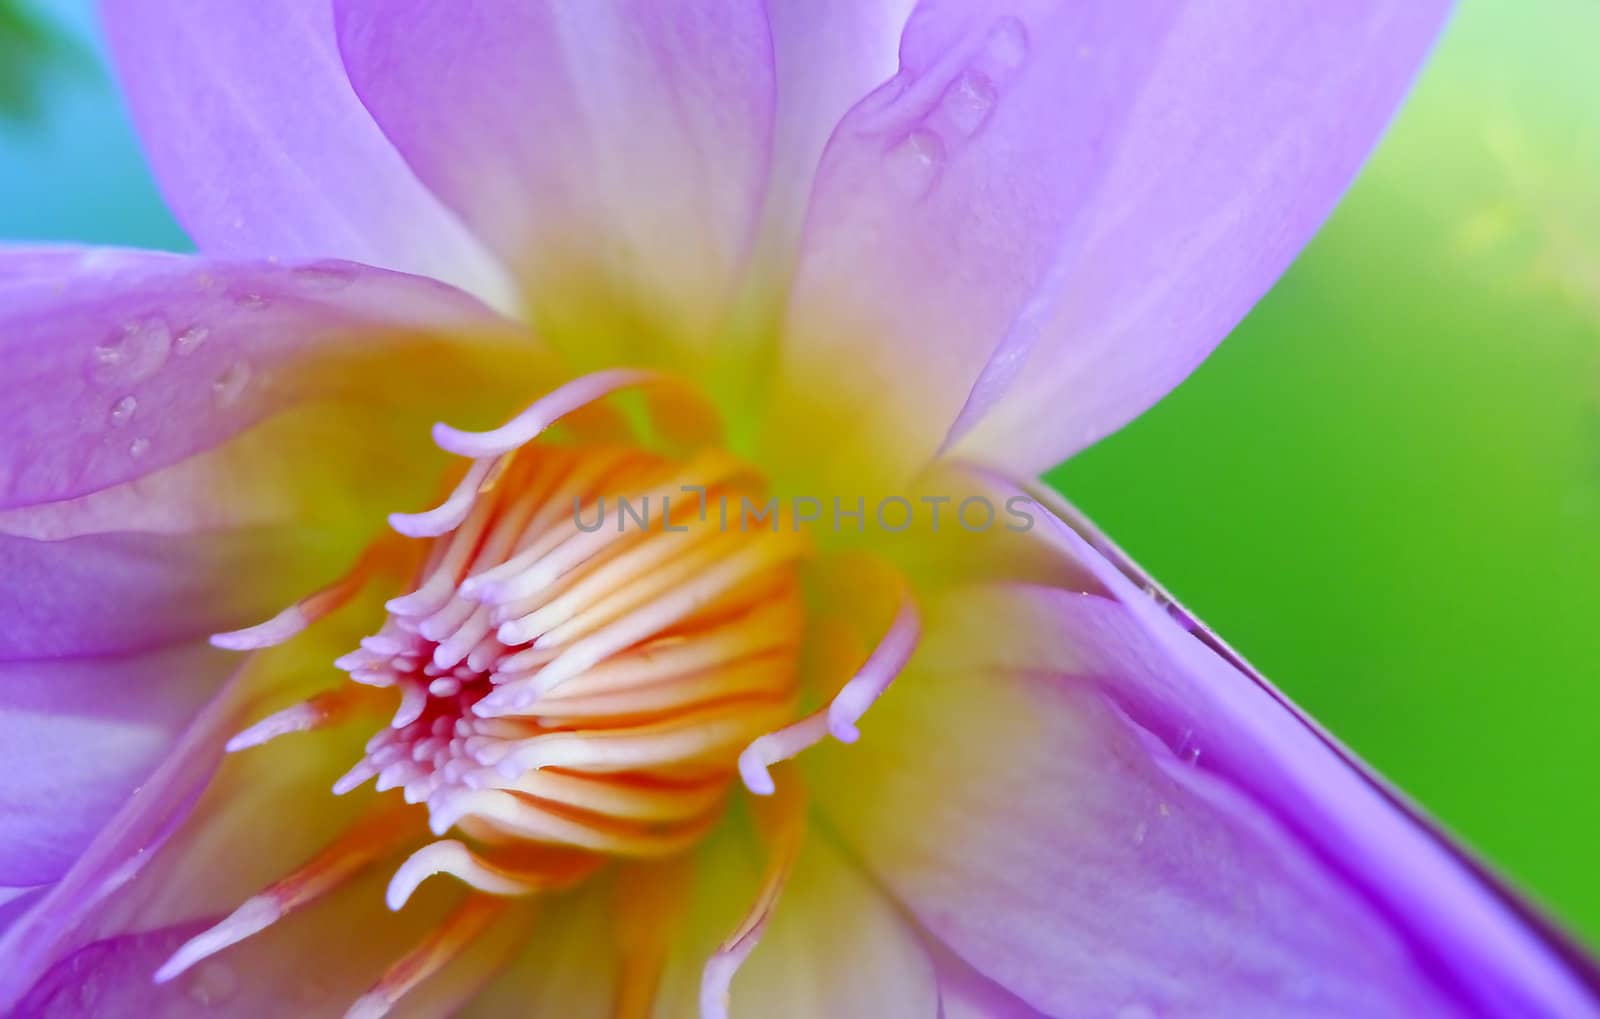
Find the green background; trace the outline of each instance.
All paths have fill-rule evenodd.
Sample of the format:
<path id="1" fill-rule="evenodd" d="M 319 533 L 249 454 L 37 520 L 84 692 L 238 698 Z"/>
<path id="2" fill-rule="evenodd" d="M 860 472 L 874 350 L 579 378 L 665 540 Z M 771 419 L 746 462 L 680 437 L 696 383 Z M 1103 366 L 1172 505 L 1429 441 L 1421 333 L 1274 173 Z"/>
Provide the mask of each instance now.
<path id="1" fill-rule="evenodd" d="M 1166 585 L 1307 708 L 1593 946 L 1600 943 L 1600 766 L 1600 382 L 1600 5 L 1591 0 L 1467 0 L 1383 146 L 1322 234 L 1252 316 L 1186 384 L 1140 420 L 1050 476 Z M 96 52 L 86 2 L 52 4 L 53 42 L 0 15 L 0 238 L 68 239 L 170 247 L 186 244 L 157 198 Z"/>

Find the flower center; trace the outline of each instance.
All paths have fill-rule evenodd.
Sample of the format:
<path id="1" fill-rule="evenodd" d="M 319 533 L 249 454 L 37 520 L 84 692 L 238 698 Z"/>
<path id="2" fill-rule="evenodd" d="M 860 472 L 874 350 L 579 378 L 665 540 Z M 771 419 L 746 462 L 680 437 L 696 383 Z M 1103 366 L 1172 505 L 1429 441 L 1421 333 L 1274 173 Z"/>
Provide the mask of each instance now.
<path id="1" fill-rule="evenodd" d="M 230 752 L 343 720 L 378 688 L 398 690 L 399 709 L 333 791 L 342 795 L 375 778 L 378 791 L 400 789 L 406 806 L 368 816 L 299 870 L 275 883 L 179 950 L 156 975 L 163 981 L 327 892 L 367 864 L 418 841 L 423 815 L 435 838 L 412 850 L 390 881 L 387 904 L 398 911 L 428 876 L 448 872 L 481 896 L 517 897 L 571 885 L 611 863 L 671 857 L 691 848 L 718 824 L 737 776 L 757 795 L 776 790 L 767 768 L 828 736 L 855 741 L 856 722 L 902 667 L 917 642 L 917 616 L 907 600 L 877 650 L 824 707 L 797 721 L 806 619 L 799 572 L 810 551 L 807 533 L 765 502 L 763 477 L 712 441 L 679 456 L 606 437 L 619 423 L 596 402 L 619 389 L 641 387 L 682 397 L 682 386 L 655 375 L 619 371 L 589 375 L 551 393 L 503 427 L 481 434 L 436 427 L 439 445 L 472 460 L 444 502 L 429 512 L 391 516 L 394 535 L 375 542 L 348 576 L 256 627 L 213 638 L 220 646 L 249 651 L 280 643 L 348 603 L 383 567 L 410 562 L 410 590 L 389 600 L 383 625 L 335 664 L 353 681 L 256 723 L 229 742 Z M 474 938 L 493 917 L 493 905 L 471 897 L 419 951 L 438 964 Z M 713 1004 L 752 943 L 794 856 L 794 845 L 775 845 L 776 870 L 754 918 L 725 949 Z M 417 959 L 399 962 L 361 1006 L 378 1015 L 420 977 Z M 679 404 L 669 425 L 698 418 Z M 778 824 L 792 843 L 804 826 Z M 543 433 L 564 421 L 560 442 Z"/>
<path id="2" fill-rule="evenodd" d="M 705 505 L 760 496 L 758 480 L 733 458 L 716 451 L 679 463 L 629 447 L 524 448 L 479 477 L 470 469 L 461 489 L 468 497 L 442 515 L 401 518 L 400 527 L 449 530 L 432 539 L 415 591 L 390 601 L 384 627 L 339 663 L 357 682 L 400 689 L 401 703 L 393 722 L 367 745 L 367 755 L 334 789 L 341 793 L 375 776 L 380 789 L 402 787 L 406 801 L 426 804 L 435 834 L 454 828 L 488 846 L 524 841 L 575 849 L 594 858 L 663 856 L 687 849 L 717 822 L 743 747 L 794 716 L 803 615 L 795 564 L 805 548 L 803 533 L 723 527 Z M 463 851 L 437 843 L 420 851 L 397 874 L 389 902 L 398 907 L 425 873 L 443 869 L 488 892 L 549 885 L 542 866 L 524 875 L 500 867 L 488 882 L 480 866 L 457 866 Z M 565 874 L 570 862 L 557 856 L 553 865 Z"/>

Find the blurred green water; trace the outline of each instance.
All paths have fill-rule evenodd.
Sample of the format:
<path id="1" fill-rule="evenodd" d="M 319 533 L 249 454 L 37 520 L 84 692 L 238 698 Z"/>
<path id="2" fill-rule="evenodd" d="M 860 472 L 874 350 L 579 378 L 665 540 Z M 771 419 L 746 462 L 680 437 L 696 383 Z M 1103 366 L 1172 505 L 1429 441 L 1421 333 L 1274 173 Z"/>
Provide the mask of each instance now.
<path id="1" fill-rule="evenodd" d="M 1587 939 L 1600 945 L 1600 798 L 1596 798 L 1600 578 L 1600 67 L 1593 59 L 1600 9 L 1592 0 L 1468 0 L 1390 138 L 1323 234 L 1255 313 L 1191 380 L 1144 418 L 1053 474 L 1052 479 L 1204 618 L 1333 729 Z M 158 201 L 106 76 L 79 63 L 29 59 L 40 115 L 24 122 L 0 116 L 0 238 L 68 239 L 180 248 L 185 241 Z M 48 10 L 73 38 L 88 39 L 87 2 L 60 3 Z"/>

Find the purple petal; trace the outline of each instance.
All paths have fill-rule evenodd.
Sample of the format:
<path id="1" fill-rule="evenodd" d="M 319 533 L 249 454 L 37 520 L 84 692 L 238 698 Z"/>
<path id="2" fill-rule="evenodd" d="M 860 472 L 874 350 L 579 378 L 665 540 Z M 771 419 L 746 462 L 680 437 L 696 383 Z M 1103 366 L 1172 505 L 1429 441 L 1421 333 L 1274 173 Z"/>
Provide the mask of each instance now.
<path id="1" fill-rule="evenodd" d="M 198 644 L 109 659 L 85 658 L 52 662 L 7 662 L 0 665 L 0 818 L 0 885 L 43 885 L 60 878 L 171 745 L 172 739 L 213 690 L 231 664 L 220 653 Z"/>
<path id="2" fill-rule="evenodd" d="M 350 541 L 329 541 L 326 532 L 278 521 L 274 525 L 182 535 L 131 531 L 78 534 L 52 541 L 0 534 L 0 569 L 9 581 L 0 592 L 0 792 L 0 884 L 43 883 L 60 878 L 169 751 L 178 735 L 237 662 L 205 645 L 206 635 L 263 619 L 326 579 L 330 565 L 351 558 Z M 45 517 L 55 505 L 22 511 Z"/>
<path id="3" fill-rule="evenodd" d="M 85 946 L 136 931 L 161 928 L 225 914 L 266 885 L 302 864 L 369 803 L 369 796 L 333 798 L 327 789 L 358 752 L 366 733 L 340 730 L 223 758 L 223 742 L 261 712 L 266 699 L 291 700 L 323 681 L 307 667 L 332 651 L 321 640 L 294 676 L 281 676 L 268 669 L 243 670 L 169 743 L 158 767 L 141 782 L 47 894 L 0 937 L 0 1012 L 20 998 L 54 965 Z M 389 937 L 396 928 L 414 938 L 418 930 L 388 918 L 381 897 L 388 874 L 378 872 L 354 904 L 370 914 L 366 938 Z M 314 913 L 297 917 L 306 926 L 248 949 L 241 958 L 263 965 L 255 953 L 305 962 L 298 952 L 320 927 Z M 138 987 L 117 988 L 110 978 L 98 988 L 108 1008 L 92 1014 L 147 1014 L 109 1009 L 110 1002 L 142 1000 L 153 968 L 139 973 Z M 375 979 L 380 967 L 349 979 Z M 269 818 L 293 819 L 293 823 L 262 824 Z M 282 990 L 281 975 L 266 982 Z M 343 959 L 339 952 L 322 951 L 332 959 Z"/>
<path id="4" fill-rule="evenodd" d="M 534 318 L 553 341 L 592 361 L 641 356 L 638 344 L 660 339 L 690 346 L 709 344 L 751 242 L 767 172 L 774 94 L 770 32 L 759 1 L 666 3 L 638 0 L 612 4 L 396 3 L 392 0 L 336 0 L 339 40 L 351 81 L 385 132 L 421 178 L 513 267 L 529 294 Z"/>
<path id="5" fill-rule="evenodd" d="M 982 973 L 1038 1009 L 1051 1014 L 1112 1014 L 1139 1005 L 1154 1014 L 1215 1012 L 1226 1014 L 1443 1014 L 1444 999 L 1414 966 L 1401 939 L 1301 848 L 1233 801 L 1214 799 L 1171 761 L 1159 761 L 1146 743 L 1089 687 L 989 670 L 931 668 L 906 675 L 918 695 L 898 703 L 861 742 L 868 757 L 849 766 L 876 779 L 869 790 L 827 799 L 824 808 L 850 843 L 927 928 Z M 969 600 L 961 608 L 995 623 L 1016 605 Z"/>
<path id="6" fill-rule="evenodd" d="M 500 349 L 526 343 L 488 310 L 459 291 L 425 280 L 339 262 L 293 266 L 216 262 L 177 256 L 90 250 L 71 255 L 58 251 L 0 253 L 0 351 L 8 366 L 0 400 L 0 507 L 59 501 L 118 485 L 208 449 L 271 413 L 308 401 L 343 401 L 355 404 L 431 403 L 488 382 L 504 393 L 516 383 L 515 356 Z M 335 445 L 367 442 L 370 436 L 335 433 Z M 384 373 L 370 370 L 382 358 Z"/>
<path id="7" fill-rule="evenodd" d="M 0 951 L 7 962 L 0 970 L 0 1011 L 13 1007 L 58 960 L 97 939 L 92 926 L 107 897 L 127 885 L 147 866 L 185 818 L 209 780 L 228 735 L 237 730 L 246 700 L 246 686 L 238 677 L 198 713 L 179 738 L 171 742 L 158 767 L 138 785 L 67 870 L 0 933 Z M 179 885 L 177 889 L 189 898 L 188 890 Z"/>
<path id="8" fill-rule="evenodd" d="M 790 308 L 783 359 L 793 418 L 815 407 L 819 393 L 834 392 L 846 453 L 868 462 L 891 456 L 912 469 L 948 444 L 1027 474 L 1049 466 L 1140 413 L 1192 369 L 1284 268 L 1325 216 L 1389 117 L 1441 21 L 1443 0 L 1356 0 L 1333 7 L 1308 0 L 1260 0 L 1227 9 L 1144 0 L 1136 3 L 926 3 L 914 14 L 903 41 L 900 75 L 844 118 L 822 161 Z M 898 434 L 897 446 L 875 448 L 865 437 Z"/>
<path id="9" fill-rule="evenodd" d="M 0 535 L 0 572 L 8 580 L 0 592 L 0 663 L 134 654 L 190 641 L 202 641 L 210 634 L 251 624 L 307 592 L 305 585 L 338 566 L 329 567 L 328 544 L 287 529 L 192 535 L 117 533 L 85 535 L 59 541 L 44 541 Z M 0 691 L 0 704 L 10 707 L 10 697 Z"/>
<path id="10" fill-rule="evenodd" d="M 1150 1012 L 1389 1014 L 1595 1015 L 1594 977 L 1423 823 L 1419 822 L 1264 686 L 1196 639 L 1167 611 L 1056 520 L 1041 518 L 1039 526 L 1058 554 L 1095 573 L 1105 594 L 1015 586 L 966 591 L 930 608 L 924 655 L 876 710 L 862 742 L 828 761 L 825 808 L 845 838 L 929 930 L 980 972 L 1045 1013 L 1105 1013 L 1139 1005 Z"/>
<path id="11" fill-rule="evenodd" d="M 934 964 L 939 986 L 939 1019 L 1046 1019 L 1042 1014 L 973 968 L 941 943 L 934 941 L 927 946 Z"/>
<path id="12" fill-rule="evenodd" d="M 24 914 L 48 891 L 49 885 L 37 885 L 33 886 L 0 886 L 0 935 L 18 918 Z"/>
<path id="13" fill-rule="evenodd" d="M 503 269 L 418 180 L 383 136 L 350 87 L 337 52 L 329 0 L 294 0 L 270 5 L 194 5 L 177 0 L 103 0 L 106 30 L 133 115 L 169 205 L 204 252 L 222 257 L 341 258 L 447 280 L 502 306 L 512 297 Z"/>
<path id="14" fill-rule="evenodd" d="M 165 1019 L 201 1019 L 221 1015 L 269 1019 L 340 1015 L 397 959 L 423 937 L 429 921 L 439 918 L 438 908 L 391 915 L 382 902 L 380 874 L 346 888 L 286 922 L 296 926 L 266 931 L 166 984 L 155 984 L 150 976 L 187 938 L 204 929 L 204 921 L 193 921 L 100 939 L 81 948 L 52 967 L 22 1000 L 17 1014 L 34 1019 L 86 1019 L 115 1016 L 159 1016 Z M 439 984 L 450 979 L 449 969 L 405 1001 L 423 1015 L 450 1015 L 452 1002 L 439 1000 Z M 421 1003 L 431 997 L 431 1009 Z"/>
<path id="15" fill-rule="evenodd" d="M 771 273 L 767 284 L 779 288 L 789 273 L 818 163 L 831 132 L 848 109 L 894 74 L 898 60 L 898 41 L 915 0 L 863 3 L 858 0 L 771 0 L 766 5 L 771 24 L 776 80 L 777 109 L 772 142 L 771 175 L 766 191 L 760 271 Z"/>

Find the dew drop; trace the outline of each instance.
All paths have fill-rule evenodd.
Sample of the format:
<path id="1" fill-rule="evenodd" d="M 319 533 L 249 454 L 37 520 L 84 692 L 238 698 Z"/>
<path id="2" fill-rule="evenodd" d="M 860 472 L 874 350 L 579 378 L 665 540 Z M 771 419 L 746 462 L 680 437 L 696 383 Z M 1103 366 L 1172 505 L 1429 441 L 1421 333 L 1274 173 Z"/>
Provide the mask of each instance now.
<path id="1" fill-rule="evenodd" d="M 110 421 L 113 426 L 122 426 L 127 424 L 133 417 L 138 407 L 138 401 L 132 394 L 124 396 L 112 405 L 109 416 Z"/>
<path id="2" fill-rule="evenodd" d="M 185 330 L 178 335 L 175 340 L 175 348 L 178 355 L 185 356 L 191 354 L 206 342 L 210 335 L 210 329 L 204 326 L 196 325 Z"/>
<path id="3" fill-rule="evenodd" d="M 990 32 L 984 46 L 985 55 L 999 68 L 1009 70 L 1020 66 L 1027 57 L 1028 47 L 1028 37 L 1026 27 L 1015 17 L 1005 17 L 996 23 Z"/>
<path id="4" fill-rule="evenodd" d="M 942 106 L 949 123 L 963 135 L 970 135 L 976 132 L 988 117 L 996 100 L 997 92 L 992 80 L 981 71 L 969 70 L 962 73 L 947 89 L 942 102 Z"/>
<path id="5" fill-rule="evenodd" d="M 913 131 L 889 153 L 893 175 L 907 192 L 916 195 L 924 194 L 935 182 L 945 162 L 946 154 L 944 143 L 938 134 L 923 128 Z"/>
<path id="6" fill-rule="evenodd" d="M 93 348 L 89 360 L 89 374 L 96 382 L 132 385 L 151 377 L 165 364 L 171 350 L 173 341 L 170 326 L 161 318 L 153 318 L 127 322 L 110 340 Z"/>
<path id="7" fill-rule="evenodd" d="M 270 307 L 271 301 L 265 296 L 256 292 L 247 292 L 239 295 L 235 298 L 235 302 L 240 308 L 250 311 L 259 311 Z"/>
<path id="8" fill-rule="evenodd" d="M 1144 821 L 1139 821 L 1135 827 L 1133 834 L 1133 841 L 1135 845 L 1142 845 L 1148 834 L 1148 823 Z"/>
<path id="9" fill-rule="evenodd" d="M 225 409 L 234 406 L 243 394 L 249 383 L 251 372 L 250 367 L 246 361 L 236 361 L 223 371 L 212 383 L 214 401 L 219 408 Z"/>
<path id="10" fill-rule="evenodd" d="M 1186 729 L 1179 743 L 1176 753 L 1177 757 L 1186 764 L 1193 766 L 1198 764 L 1201 756 L 1201 751 L 1192 729 Z"/>
<path id="11" fill-rule="evenodd" d="M 345 289 L 353 283 L 355 278 L 351 270 L 340 264 L 328 262 L 312 264 L 295 268 L 292 272 L 293 277 L 300 283 L 310 289 L 331 292 Z"/>
<path id="12" fill-rule="evenodd" d="M 187 982 L 186 992 L 191 999 L 202 1006 L 215 1006 L 225 1004 L 235 996 L 239 988 L 239 980 L 231 966 L 211 959 L 197 967 Z"/>
<path id="13" fill-rule="evenodd" d="M 137 459 L 142 458 L 148 451 L 151 444 L 149 439 L 145 437 L 138 437 L 131 442 L 128 448 L 129 454 L 132 458 Z"/>

